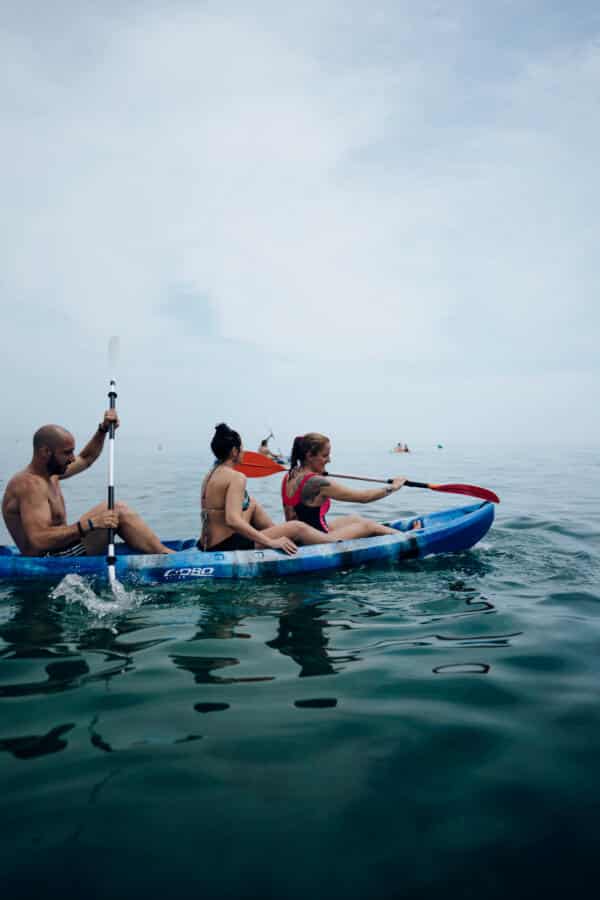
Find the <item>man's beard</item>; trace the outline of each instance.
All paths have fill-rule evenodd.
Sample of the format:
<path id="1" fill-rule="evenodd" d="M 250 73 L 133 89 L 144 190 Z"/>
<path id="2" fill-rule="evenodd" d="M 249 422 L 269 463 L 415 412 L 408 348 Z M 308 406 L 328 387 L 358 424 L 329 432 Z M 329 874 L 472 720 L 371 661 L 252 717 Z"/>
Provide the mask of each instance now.
<path id="1" fill-rule="evenodd" d="M 55 475 L 60 475 L 64 474 L 69 464 L 60 465 L 53 451 L 47 463 L 47 471 L 50 476 Z"/>

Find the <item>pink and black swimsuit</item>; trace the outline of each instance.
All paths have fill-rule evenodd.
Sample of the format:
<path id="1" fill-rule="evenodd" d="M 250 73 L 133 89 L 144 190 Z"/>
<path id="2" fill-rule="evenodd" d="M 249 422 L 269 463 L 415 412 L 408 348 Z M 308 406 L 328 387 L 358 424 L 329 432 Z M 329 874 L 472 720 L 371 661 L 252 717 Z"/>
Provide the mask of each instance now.
<path id="1" fill-rule="evenodd" d="M 321 477 L 314 473 L 310 473 L 303 477 L 297 487 L 295 492 L 291 497 L 287 495 L 286 489 L 289 478 L 289 473 L 285 474 L 282 484 L 282 499 L 284 506 L 293 507 L 295 511 L 297 519 L 307 524 L 320 531 L 327 533 L 329 529 L 325 518 L 331 504 L 329 497 L 318 507 L 305 505 L 301 500 L 302 490 L 307 481 L 314 477 Z"/>

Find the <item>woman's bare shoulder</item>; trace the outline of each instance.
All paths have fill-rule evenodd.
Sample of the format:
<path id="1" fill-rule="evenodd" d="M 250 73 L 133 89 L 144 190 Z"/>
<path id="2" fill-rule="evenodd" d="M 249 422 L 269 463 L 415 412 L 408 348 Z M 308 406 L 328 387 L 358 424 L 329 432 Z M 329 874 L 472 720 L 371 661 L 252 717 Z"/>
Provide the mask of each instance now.
<path id="1" fill-rule="evenodd" d="M 226 487 L 230 485 L 238 485 L 245 486 L 246 482 L 246 476 L 240 472 L 224 466 L 214 477 L 212 480 L 217 484 L 223 487 Z"/>

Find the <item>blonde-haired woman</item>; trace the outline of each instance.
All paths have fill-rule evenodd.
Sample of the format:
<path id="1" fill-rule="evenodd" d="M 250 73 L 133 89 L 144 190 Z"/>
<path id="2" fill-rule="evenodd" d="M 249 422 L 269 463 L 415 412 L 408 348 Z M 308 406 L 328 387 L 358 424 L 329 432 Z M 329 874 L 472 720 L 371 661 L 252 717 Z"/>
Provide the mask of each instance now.
<path id="1" fill-rule="evenodd" d="M 406 478 L 395 478 L 392 483 L 380 488 L 361 490 L 350 489 L 331 480 L 326 474 L 326 465 L 330 462 L 331 442 L 327 436 L 317 433 L 310 433 L 295 438 L 292 450 L 290 469 L 284 477 L 282 485 L 282 499 L 286 521 L 298 520 L 340 540 L 398 533 L 395 529 L 358 515 L 348 515 L 334 519 L 328 523 L 326 519 L 332 500 L 356 503 L 369 503 L 383 498 L 400 489 Z"/>

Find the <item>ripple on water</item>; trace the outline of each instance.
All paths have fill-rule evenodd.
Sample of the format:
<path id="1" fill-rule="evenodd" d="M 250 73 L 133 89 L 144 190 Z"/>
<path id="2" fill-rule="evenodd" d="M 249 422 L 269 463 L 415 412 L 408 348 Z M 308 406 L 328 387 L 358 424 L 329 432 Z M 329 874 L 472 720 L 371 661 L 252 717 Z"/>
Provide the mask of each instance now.
<path id="1" fill-rule="evenodd" d="M 547 478 L 526 495 L 521 487 L 538 473 L 504 458 L 491 473 L 474 457 L 472 479 L 502 489 L 495 527 L 476 551 L 330 576 L 253 583 L 192 585 L 129 592 L 117 602 L 93 583 L 68 580 L 52 593 L 37 586 L 0 588 L 0 773 L 4 802 L 0 836 L 9 862 L 2 869 L 7 895 L 34 873 L 42 885 L 28 895 L 41 896 L 47 884 L 60 884 L 64 893 L 98 893 L 99 900 L 125 886 L 134 898 L 172 892 L 174 870 L 182 889 L 247 899 L 253 890 L 297 900 L 318 886 L 334 900 L 380 897 L 501 896 L 511 892 L 551 894 L 551 866 L 564 865 L 570 880 L 579 869 L 564 862 L 577 856 L 595 867 L 594 831 L 600 785 L 597 762 L 600 746 L 600 622 L 597 585 L 599 519 L 588 493 L 577 500 L 577 482 L 545 490 Z M 164 480 L 144 503 L 169 498 Z M 131 486 L 140 497 L 148 494 L 146 481 Z M 167 505 L 159 514 L 176 517 L 180 511 Z"/>
<path id="2" fill-rule="evenodd" d="M 542 598 L 541 603 L 545 606 L 550 606 L 557 607 L 570 612 L 577 612 L 581 614 L 587 613 L 594 619 L 600 611 L 600 594 L 589 591 L 581 591 L 571 590 L 569 591 L 560 591 L 548 593 Z"/>

